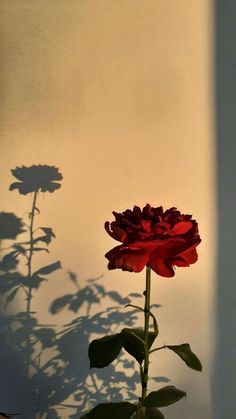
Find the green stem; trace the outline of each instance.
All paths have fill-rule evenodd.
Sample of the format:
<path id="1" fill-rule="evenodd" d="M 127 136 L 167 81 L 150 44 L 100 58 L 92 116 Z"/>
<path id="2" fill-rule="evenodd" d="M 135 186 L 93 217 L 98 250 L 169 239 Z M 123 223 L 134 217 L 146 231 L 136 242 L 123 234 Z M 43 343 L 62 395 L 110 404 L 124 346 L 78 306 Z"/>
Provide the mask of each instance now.
<path id="1" fill-rule="evenodd" d="M 153 349 L 149 351 L 149 355 L 154 352 L 157 351 L 162 350 L 160 349 L 164 349 L 167 347 L 164 345 L 161 347 L 160 347 Z"/>
<path id="2" fill-rule="evenodd" d="M 147 266 L 146 269 L 146 282 L 145 297 L 144 316 L 145 324 L 144 331 L 145 353 L 144 365 L 142 370 L 141 377 L 142 389 L 142 393 L 141 402 L 143 402 L 146 396 L 147 392 L 148 377 L 149 359 L 149 349 L 148 338 L 149 330 L 150 308 L 150 303 L 151 281 L 151 268 Z"/>
<path id="3" fill-rule="evenodd" d="M 33 239 L 33 233 L 34 219 L 36 206 L 37 192 L 35 190 L 34 194 L 32 206 L 32 210 L 30 214 L 30 224 L 29 228 L 30 240 L 30 246 L 28 260 L 27 264 L 28 266 L 28 275 L 27 273 L 29 283 L 28 287 L 27 300 L 26 298 L 27 303 L 26 312 L 27 310 L 28 318 L 30 318 L 31 307 L 32 295 L 32 290 L 30 282 L 32 275 L 32 266 L 33 246 L 34 248 Z M 29 350 L 30 344 L 30 333 L 27 340 L 27 346 Z M 29 355 L 28 364 L 28 368 L 30 364 L 30 357 Z"/>

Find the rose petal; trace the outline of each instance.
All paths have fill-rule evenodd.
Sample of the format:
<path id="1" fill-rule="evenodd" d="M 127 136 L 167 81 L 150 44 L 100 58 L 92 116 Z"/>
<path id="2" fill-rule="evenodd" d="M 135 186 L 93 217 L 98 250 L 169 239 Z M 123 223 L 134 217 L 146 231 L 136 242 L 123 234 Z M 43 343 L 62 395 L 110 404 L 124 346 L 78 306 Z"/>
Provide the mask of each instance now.
<path id="1" fill-rule="evenodd" d="M 150 257 L 148 265 L 152 268 L 151 269 L 159 275 L 165 277 L 173 277 L 175 274 L 175 272 L 172 266 L 166 261 L 164 259 L 156 258 L 155 255 Z"/>
<path id="2" fill-rule="evenodd" d="M 115 268 L 121 269 L 125 271 L 136 272 L 141 272 L 147 264 L 149 256 L 148 252 L 143 249 L 132 249 L 125 247 L 121 245 L 113 249 L 105 255 L 109 259 L 108 269 L 117 269 Z"/>
<path id="3" fill-rule="evenodd" d="M 120 245 L 115 247 L 105 254 L 105 257 L 109 260 L 114 256 L 116 255 L 118 251 L 124 247 L 123 245 Z"/>
<path id="4" fill-rule="evenodd" d="M 116 222 L 109 223 L 107 220 L 104 225 L 105 228 L 108 234 L 113 238 L 118 241 L 123 242 L 124 242 L 127 236 L 127 234 L 124 230 L 117 226 Z"/>
<path id="5" fill-rule="evenodd" d="M 196 250 L 196 246 L 201 242 L 200 238 L 195 244 L 188 249 L 187 249 L 176 257 L 173 262 L 174 265 L 183 267 L 184 266 L 188 266 L 191 264 L 195 263 L 198 259 L 198 255 Z"/>
<path id="6" fill-rule="evenodd" d="M 186 248 L 186 242 L 183 238 L 179 237 L 177 238 L 159 239 L 150 241 L 152 244 L 153 248 L 152 250 L 156 249 L 155 250 L 155 257 L 158 259 L 166 259 L 164 260 L 170 259 L 183 252 Z"/>
<path id="7" fill-rule="evenodd" d="M 112 225 L 113 235 L 114 238 L 119 241 L 124 242 L 127 236 L 127 234 L 123 229 L 119 227 L 114 223 L 114 225 Z"/>
<path id="8" fill-rule="evenodd" d="M 191 221 L 181 221 L 174 225 L 174 226 L 171 231 L 172 234 L 184 234 L 191 229 L 193 225 Z"/>

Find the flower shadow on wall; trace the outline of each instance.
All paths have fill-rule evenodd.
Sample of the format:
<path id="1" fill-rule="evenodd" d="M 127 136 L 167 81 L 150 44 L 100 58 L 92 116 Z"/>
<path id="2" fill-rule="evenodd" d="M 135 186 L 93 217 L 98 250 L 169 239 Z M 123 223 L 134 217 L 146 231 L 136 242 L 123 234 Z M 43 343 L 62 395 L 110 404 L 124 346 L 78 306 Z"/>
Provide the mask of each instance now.
<path id="1" fill-rule="evenodd" d="M 19 241 L 1 249 L 2 257 L 0 264 L 0 291 L 3 296 L 1 310 L 3 315 L 1 319 L 2 326 L 1 330 L 4 335 L 7 352 L 11 353 L 15 363 L 19 385 L 16 387 L 10 379 L 10 370 L 2 375 L 1 391 L 1 405 L 6 405 L 6 410 L 10 411 L 14 402 L 14 394 L 22 406 L 22 400 L 28 400 L 28 405 L 23 406 L 24 414 L 32 417 L 33 402 L 29 396 L 32 388 L 31 383 L 34 372 L 37 367 L 37 361 L 35 357 L 35 338 L 39 333 L 38 342 L 40 342 L 40 331 L 36 333 L 37 321 L 32 310 L 33 293 L 38 291 L 42 284 L 47 280 L 49 275 L 62 267 L 59 261 L 47 265 L 33 272 L 32 260 L 39 251 L 49 253 L 48 246 L 55 236 L 51 228 L 41 226 L 35 229 L 35 217 L 41 212 L 37 206 L 37 199 L 40 192 L 52 192 L 62 186 L 57 182 L 63 179 L 57 168 L 45 165 L 34 165 L 30 167 L 22 166 L 12 170 L 12 174 L 21 182 L 15 182 L 10 185 L 10 190 L 17 190 L 24 195 L 32 193 L 32 207 L 28 214 L 27 222 L 19 219 L 13 213 L 1 213 L 0 226 L 2 228 L 1 239 L 15 240 L 18 234 L 24 232 L 27 236 L 26 241 Z M 18 295 L 24 301 L 25 307 L 21 312 L 9 315 L 8 305 L 14 302 Z M 7 378 L 11 388 L 6 397 L 4 382 Z M 23 272 L 19 268 L 19 261 L 25 262 Z M 4 357 L 4 350 L 0 353 Z M 7 345 L 11 350 L 7 351 Z M 7 401 L 11 402 L 9 406 Z"/>
<path id="2" fill-rule="evenodd" d="M 15 240 L 17 236 L 25 231 L 23 221 L 14 214 L 12 213 L 0 212 L 0 240 Z"/>
<path id="3" fill-rule="evenodd" d="M 62 176 L 57 168 L 44 165 L 34 165 L 30 167 L 18 167 L 11 172 L 19 180 L 10 185 L 10 190 L 18 190 L 21 195 L 32 194 L 32 207 L 29 213 L 27 223 L 12 213 L 0 213 L 0 240 L 14 240 L 8 247 L 1 246 L 0 274 L 1 314 L 0 322 L 2 337 L 2 343 L 0 353 L 2 369 L 0 380 L 0 411 L 10 411 L 21 412 L 24 417 L 32 419 L 61 418 L 60 409 L 72 410 L 71 418 L 78 418 L 78 415 L 102 400 L 119 401 L 124 393 L 127 399 L 132 401 L 135 397 L 137 374 L 134 370 L 134 361 L 125 359 L 122 355 L 105 370 L 92 371 L 88 369 L 88 359 L 87 350 L 89 343 L 93 337 L 114 332 L 118 328 L 126 326 L 132 327 L 137 319 L 137 309 L 122 310 L 123 305 L 131 302 L 130 298 L 139 298 L 143 296 L 137 293 L 123 297 L 115 290 L 109 290 L 102 285 L 99 278 L 89 280 L 83 287 L 79 282 L 76 274 L 69 271 L 65 281 L 71 280 L 75 287 L 75 292 L 61 296 L 52 302 L 50 310 L 53 315 L 62 312 L 70 312 L 75 316 L 72 322 L 60 328 L 55 324 L 40 324 L 33 306 L 33 296 L 40 291 L 42 286 L 46 286 L 51 274 L 56 279 L 57 271 L 62 268 L 59 260 L 34 271 L 32 262 L 39 252 L 45 254 L 46 261 L 50 243 L 56 238 L 53 229 L 47 226 L 43 227 L 38 220 L 41 216 L 38 206 L 38 199 L 40 192 L 53 192 L 60 188 Z M 25 302 L 25 308 L 19 312 L 15 310 L 17 298 Z M 22 233 L 29 234 L 25 241 L 15 239 Z M 157 381 L 169 381 L 164 377 L 153 377 Z M 110 301 L 108 309 L 103 309 Z M 111 376 L 114 383 L 111 387 Z M 22 260 L 27 265 L 21 265 Z"/>
<path id="4" fill-rule="evenodd" d="M 12 174 L 20 181 L 11 184 L 9 189 L 12 190 L 18 189 L 19 193 L 25 195 L 29 193 L 48 192 L 52 193 L 53 192 L 61 187 L 60 181 L 63 179 L 62 175 L 55 166 L 42 165 L 32 165 L 31 167 L 27 167 L 23 166 L 22 167 L 18 167 L 12 170 Z"/>

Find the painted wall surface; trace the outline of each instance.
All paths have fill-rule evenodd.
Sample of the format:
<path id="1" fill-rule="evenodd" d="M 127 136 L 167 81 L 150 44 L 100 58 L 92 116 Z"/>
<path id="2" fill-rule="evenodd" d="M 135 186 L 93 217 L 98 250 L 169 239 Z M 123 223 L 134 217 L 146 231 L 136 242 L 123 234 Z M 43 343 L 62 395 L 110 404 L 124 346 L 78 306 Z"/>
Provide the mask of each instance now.
<path id="1" fill-rule="evenodd" d="M 188 341 L 203 363 L 203 373 L 188 370 L 179 360 L 165 352 L 154 355 L 151 368 L 154 374 L 169 377 L 172 384 L 187 391 L 189 397 L 173 407 L 164 409 L 166 418 L 211 419 L 210 379 L 214 342 L 213 319 L 215 230 L 215 152 L 213 138 L 212 105 L 212 35 L 211 0 L 172 1 L 94 0 L 9 1 L 1 0 L 0 6 L 1 14 L 1 80 L 0 177 L 1 211 L 13 211 L 20 217 L 30 208 L 32 197 L 8 191 L 8 186 L 13 180 L 9 170 L 19 165 L 46 164 L 58 166 L 64 177 L 62 188 L 53 194 L 40 194 L 41 224 L 52 226 L 57 236 L 51 247 L 51 253 L 35 258 L 35 267 L 60 259 L 63 266 L 34 296 L 33 307 L 42 322 L 50 321 L 64 324 L 72 319 L 71 313 L 51 316 L 48 309 L 53 298 L 72 291 L 73 285 L 68 279 L 67 270 L 75 271 L 82 285 L 88 279 L 104 274 L 101 283 L 125 295 L 131 292 L 142 292 L 144 287 L 144 273 L 136 274 L 119 271 L 108 272 L 104 254 L 116 244 L 104 231 L 104 221 L 112 219 L 112 210 L 122 211 L 135 205 L 144 206 L 147 202 L 154 206 L 177 207 L 184 213 L 190 213 L 198 221 L 202 242 L 198 249 L 199 261 L 189 268 L 178 269 L 174 278 L 170 279 L 153 277 L 152 302 L 163 306 L 158 311 L 161 343 L 177 344 Z M 149 389 L 155 389 L 158 383 L 152 382 Z M 21 308 L 23 303 L 19 297 L 17 307 Z M 61 417 L 69 417 L 64 409 Z"/>

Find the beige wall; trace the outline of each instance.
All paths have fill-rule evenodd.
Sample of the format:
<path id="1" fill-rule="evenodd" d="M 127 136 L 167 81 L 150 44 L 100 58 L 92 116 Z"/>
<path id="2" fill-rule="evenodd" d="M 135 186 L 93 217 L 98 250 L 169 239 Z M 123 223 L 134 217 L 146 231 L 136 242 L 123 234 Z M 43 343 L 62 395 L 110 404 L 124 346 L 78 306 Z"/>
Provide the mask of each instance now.
<path id="1" fill-rule="evenodd" d="M 202 241 L 199 250 L 199 262 L 188 269 L 179 269 L 173 279 L 153 278 L 153 302 L 162 304 L 163 308 L 158 311 L 161 332 L 160 341 L 174 344 L 188 341 L 202 360 L 205 372 L 199 374 L 188 370 L 179 361 L 165 353 L 154 357 L 152 365 L 154 373 L 171 377 L 173 384 L 188 391 L 188 399 L 177 407 L 166 410 L 166 417 L 200 419 L 211 419 L 209 386 L 212 351 L 212 302 L 214 291 L 215 187 L 214 180 L 214 150 L 212 128 L 211 42 L 212 36 L 211 1 L 135 0 L 35 0 L 1 0 L 1 104 L 0 150 L 1 154 L 0 178 L 1 210 L 13 210 L 21 217 L 29 207 L 31 198 L 6 191 L 11 180 L 10 169 L 17 165 L 52 164 L 58 166 L 64 175 L 63 186 L 60 191 L 40 197 L 41 224 L 53 226 L 57 236 L 49 256 L 44 256 L 44 261 L 61 260 L 64 268 L 74 270 L 82 280 L 105 273 L 103 282 L 123 293 L 133 290 L 140 291 L 144 288 L 144 274 L 133 274 L 116 271 L 108 273 L 104 253 L 116 244 L 106 234 L 103 228 L 104 220 L 112 220 L 111 211 L 121 211 L 134 205 L 177 206 L 182 212 L 191 213 L 198 220 Z M 34 306 L 43 322 L 50 317 L 45 307 L 54 297 L 72 289 L 64 271 L 50 280 L 35 297 Z M 58 316 L 58 322 L 64 323 L 66 319 Z"/>

